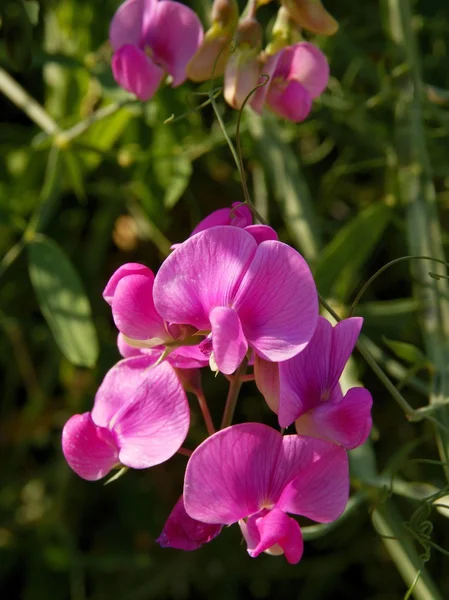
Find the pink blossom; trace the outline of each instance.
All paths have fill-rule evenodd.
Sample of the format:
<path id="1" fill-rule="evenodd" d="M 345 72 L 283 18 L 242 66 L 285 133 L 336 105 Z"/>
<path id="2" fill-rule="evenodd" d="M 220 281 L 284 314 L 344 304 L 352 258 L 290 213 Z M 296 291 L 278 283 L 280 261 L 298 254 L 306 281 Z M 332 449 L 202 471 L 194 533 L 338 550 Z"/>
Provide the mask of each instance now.
<path id="1" fill-rule="evenodd" d="M 230 208 L 224 208 L 214 211 L 202 220 L 195 228 L 189 237 L 194 235 L 209 228 L 222 225 L 233 226 L 246 229 L 255 239 L 259 243 L 268 240 L 277 240 L 278 238 L 276 231 L 267 225 L 258 224 L 252 225 L 252 214 L 247 205 L 235 201 Z M 171 245 L 171 249 L 177 248 L 180 244 Z"/>
<path id="2" fill-rule="evenodd" d="M 195 550 L 199 548 L 204 544 L 209 542 L 216 537 L 221 532 L 222 526 L 218 525 L 201 522 L 192 518 L 186 513 L 182 495 L 171 512 L 165 524 L 162 532 L 160 536 L 156 541 L 163 547 L 169 547 L 189 551 Z"/>
<path id="3" fill-rule="evenodd" d="M 151 467 L 167 460 L 179 449 L 187 434 L 189 425 L 189 407 L 185 393 L 172 367 L 167 363 L 151 368 L 155 361 L 146 355 L 122 360 L 108 372 L 97 393 L 92 411 L 72 416 L 64 427 L 62 435 L 62 449 L 69 466 L 81 477 L 88 480 L 96 480 L 105 476 L 112 468 L 121 464 L 136 469 Z"/>
<path id="4" fill-rule="evenodd" d="M 252 102 L 252 108 L 260 114 L 265 103 L 276 114 L 282 117 L 295 122 L 301 122 L 307 117 L 311 109 L 312 103 L 326 88 L 329 78 L 329 67 L 325 55 L 315 46 L 308 42 L 302 42 L 292 46 L 288 46 L 275 55 L 268 58 L 261 70 L 261 74 L 267 74 L 271 80 L 263 87 L 258 90 Z"/>
<path id="5" fill-rule="evenodd" d="M 191 235 L 192 236 L 197 233 L 215 226 L 224 225 L 230 225 L 242 228 L 252 225 L 253 220 L 251 211 L 248 206 L 239 202 L 233 202 L 230 208 L 223 208 L 212 212 L 206 217 L 196 226 Z"/>
<path id="6" fill-rule="evenodd" d="M 251 556 L 256 558 L 262 551 L 276 554 L 285 553 L 288 563 L 297 563 L 302 556 L 303 542 L 299 524 L 286 513 L 300 515 L 322 523 L 331 522 L 340 516 L 347 503 L 349 491 L 349 477 L 347 457 L 345 449 L 324 441 L 297 435 L 284 436 L 266 425 L 255 423 L 245 423 L 224 429 L 205 440 L 192 454 L 186 470 L 184 489 L 185 508 L 190 517 L 209 524 L 228 525 L 239 522 Z"/>
<path id="7" fill-rule="evenodd" d="M 145 266 L 137 263 L 127 263 L 115 271 L 103 291 L 103 297 L 111 306 L 113 318 L 118 330 L 128 338 L 137 340 L 148 341 L 147 345 L 156 346 L 173 341 L 174 337 L 168 331 L 168 327 L 155 308 L 153 298 L 154 273 Z"/>
<path id="8" fill-rule="evenodd" d="M 167 322 L 181 326 L 191 326 L 208 334 L 201 347 L 209 353 L 222 373 L 231 374 L 237 369 L 250 348 L 259 356 L 270 361 L 281 361 L 293 357 L 305 347 L 313 335 L 318 316 L 318 304 L 316 286 L 307 264 L 298 252 L 286 244 L 273 240 L 264 241 L 259 244 L 247 230 L 234 227 L 218 226 L 203 231 L 190 238 L 174 251 L 163 263 L 155 279 L 153 293 L 156 310 Z"/>
<path id="9" fill-rule="evenodd" d="M 140 100 L 145 101 L 153 96 L 167 72 L 172 78 L 172 86 L 176 87 L 183 83 L 187 77 L 186 72 L 187 65 L 201 44 L 203 37 L 202 26 L 195 12 L 183 4 L 170 0 L 127 0 L 117 10 L 110 24 L 109 39 L 114 51 L 112 62 L 113 75 L 118 84 L 126 90 L 136 95 Z"/>
<path id="10" fill-rule="evenodd" d="M 357 447 L 367 439 L 372 423 L 370 414 L 372 403 L 371 394 L 363 387 L 353 387 L 343 396 L 339 382 L 340 377 L 356 343 L 363 322 L 362 318 L 351 318 L 343 320 L 334 327 L 323 317 L 319 317 L 318 324 L 312 339 L 304 351 L 293 358 L 279 365 L 279 382 L 271 371 L 271 382 L 265 370 L 262 385 L 259 378 L 258 383 L 272 409 L 278 413 L 280 427 L 286 427 L 295 421 L 298 433 L 328 440 L 349 449 Z M 266 393 L 271 388 L 272 393 Z"/>

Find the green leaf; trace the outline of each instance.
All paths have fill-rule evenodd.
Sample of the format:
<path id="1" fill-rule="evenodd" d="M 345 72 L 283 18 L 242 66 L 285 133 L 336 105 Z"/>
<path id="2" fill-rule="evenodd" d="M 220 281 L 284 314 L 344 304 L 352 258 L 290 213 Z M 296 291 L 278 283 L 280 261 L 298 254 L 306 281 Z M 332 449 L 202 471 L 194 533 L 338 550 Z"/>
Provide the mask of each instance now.
<path id="1" fill-rule="evenodd" d="M 267 176 L 270 181 L 273 195 L 280 208 L 286 226 L 293 240 L 308 261 L 316 260 L 321 245 L 318 227 L 316 221 L 316 213 L 307 183 L 298 163 L 298 157 L 290 146 L 283 140 L 281 127 L 275 119 L 267 115 L 262 118 L 255 114 L 248 112 L 246 116 L 250 133 L 255 142 L 255 153 L 258 159 L 263 166 Z"/>
<path id="2" fill-rule="evenodd" d="M 426 356 L 419 349 L 413 345 L 405 342 L 389 340 L 388 338 L 384 337 L 383 340 L 386 345 L 390 348 L 397 357 L 412 365 L 419 364 L 425 364 L 427 360 Z"/>
<path id="3" fill-rule="evenodd" d="M 360 271 L 369 258 L 379 242 L 391 217 L 391 209 L 384 204 L 379 203 L 368 207 L 360 213 L 341 229 L 333 239 L 324 249 L 319 258 L 314 271 L 315 280 L 319 291 L 324 297 L 334 297 L 343 302 L 347 301 L 359 281 Z"/>
<path id="4" fill-rule="evenodd" d="M 82 283 L 73 265 L 58 245 L 53 241 L 42 235 L 30 242 L 28 246 L 30 278 L 36 294 L 41 311 L 47 322 L 57 344 L 64 356 L 72 363 L 78 366 L 93 367 L 97 360 L 99 348 L 97 334 L 92 321 L 90 304 L 83 288 Z"/>

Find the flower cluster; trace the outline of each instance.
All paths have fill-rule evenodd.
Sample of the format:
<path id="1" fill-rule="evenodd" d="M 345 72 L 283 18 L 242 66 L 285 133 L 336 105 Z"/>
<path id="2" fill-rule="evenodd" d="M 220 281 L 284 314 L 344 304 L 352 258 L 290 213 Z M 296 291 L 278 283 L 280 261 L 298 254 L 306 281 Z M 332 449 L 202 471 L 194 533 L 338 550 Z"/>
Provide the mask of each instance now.
<path id="1" fill-rule="evenodd" d="M 312 101 L 325 90 L 329 78 L 329 68 L 325 55 L 312 43 L 301 41 L 300 29 L 304 28 L 316 33 L 332 35 L 339 26 L 325 10 L 319 0 L 284 0 L 266 46 L 263 50 L 263 29 L 256 17 L 257 8 L 263 3 L 252 2 L 245 16 L 240 17 L 236 0 L 214 0 L 211 12 L 212 25 L 205 34 L 199 19 L 194 11 L 181 3 L 171 0 L 126 0 L 115 13 L 110 26 L 109 39 L 113 50 L 112 71 L 117 84 L 143 101 L 150 100 L 167 75 L 173 87 L 179 86 L 188 78 L 196 82 L 205 81 L 224 74 L 224 98 L 233 108 L 240 109 L 246 98 L 260 83 L 265 82 L 251 101 L 252 108 L 260 114 L 265 106 L 282 117 L 297 122 L 304 120 L 310 112 Z"/>
<path id="2" fill-rule="evenodd" d="M 337 519 L 345 508 L 349 493 L 348 450 L 365 442 L 371 427 L 371 394 L 358 386 L 343 393 L 339 381 L 363 325 L 360 318 L 344 319 L 335 326 L 319 315 L 318 296 L 313 277 L 304 259 L 294 248 L 278 240 L 276 232 L 268 226 L 252 224 L 251 210 L 244 204 L 235 204 L 229 209 L 217 210 L 201 222 L 187 240 L 176 245 L 155 276 L 146 266 L 130 263 L 117 269 L 103 291 L 119 333 L 118 348 L 125 358 L 109 371 L 99 389 L 91 412 L 73 416 L 64 427 L 62 439 L 63 453 L 73 470 L 87 480 L 98 480 L 115 467 L 147 468 L 167 460 L 181 448 L 189 429 L 189 408 L 184 389 L 197 395 L 205 412 L 209 435 L 191 454 L 186 469 L 183 493 L 170 514 L 159 539 L 159 544 L 192 551 L 217 536 L 224 525 L 239 524 L 251 557 L 264 553 L 284 554 L 289 563 L 298 563 L 303 553 L 303 543 L 299 522 L 289 515 L 300 515 L 324 524 Z M 232 424 L 232 412 L 226 404 L 223 428 L 215 433 L 201 388 L 200 368 L 211 368 L 231 379 L 231 389 L 250 375 L 246 369 L 253 368 L 255 382 L 284 429 L 294 423 L 297 430 L 285 435 L 261 423 Z"/>

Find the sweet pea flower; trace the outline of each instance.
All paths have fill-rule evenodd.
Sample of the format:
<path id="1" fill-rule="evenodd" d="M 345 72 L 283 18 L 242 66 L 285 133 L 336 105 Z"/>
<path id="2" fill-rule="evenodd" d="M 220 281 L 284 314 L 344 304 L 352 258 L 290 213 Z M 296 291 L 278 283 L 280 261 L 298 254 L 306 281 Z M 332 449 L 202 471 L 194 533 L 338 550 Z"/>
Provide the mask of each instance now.
<path id="1" fill-rule="evenodd" d="M 265 425 L 257 423 L 245 423 L 224 429 L 208 438 L 194 451 L 187 465 L 184 487 L 184 505 L 189 516 L 201 522 L 218 525 L 229 525 L 239 522 L 251 557 L 256 557 L 263 552 L 274 554 L 284 553 L 288 563 L 295 564 L 300 560 L 303 552 L 303 541 L 299 523 L 286 513 L 300 515 L 322 523 L 332 522 L 341 515 L 347 503 L 349 492 L 349 477 L 347 455 L 344 449 L 322 440 L 295 435 L 282 436 L 279 432 Z"/>
<path id="2" fill-rule="evenodd" d="M 300 254 L 290 246 L 275 240 L 262 241 L 260 245 L 246 229 L 226 226 L 218 226 L 200 232 L 184 242 L 165 260 L 155 278 L 153 293 L 155 308 L 165 321 L 183 327 L 192 326 L 207 336 L 199 346 L 223 374 L 231 374 L 236 370 L 250 349 L 267 361 L 287 360 L 303 350 L 313 335 L 318 316 L 318 303 L 316 287 L 308 266 Z"/>
<path id="3" fill-rule="evenodd" d="M 182 444 L 188 432 L 190 416 L 186 395 L 172 367 L 167 362 L 155 367 L 153 358 L 141 356 L 122 360 L 107 373 L 96 395 L 92 411 L 75 415 L 64 426 L 62 436 L 62 449 L 69 466 L 82 478 L 93 481 L 102 478 L 113 468 L 121 465 L 137 469 L 147 468 L 162 463 L 175 454 Z"/>
<path id="4" fill-rule="evenodd" d="M 203 30 L 199 19 L 195 12 L 183 4 L 170 0 L 127 0 L 117 10 L 111 22 L 109 33 L 110 42 L 114 52 L 112 60 L 112 72 L 117 83 L 126 90 L 136 95 L 140 100 L 145 101 L 153 97 L 166 73 L 171 76 L 173 88 L 181 85 L 187 78 L 186 69 L 188 63 L 197 50 L 203 39 Z"/>
<path id="5" fill-rule="evenodd" d="M 189 551 L 195 550 L 199 548 L 204 544 L 209 542 L 213 539 L 218 536 L 223 526 L 214 524 L 204 523 L 194 519 L 186 513 L 182 496 L 175 505 L 166 522 L 160 537 L 156 540 L 162 548 L 169 547 Z"/>
<path id="6" fill-rule="evenodd" d="M 279 364 L 279 381 L 273 376 L 271 383 L 267 385 L 265 390 L 260 386 L 262 392 L 278 387 L 277 392 L 264 394 L 270 407 L 278 414 L 280 427 L 286 427 L 295 422 L 297 433 L 328 440 L 349 449 L 359 446 L 367 439 L 372 425 L 371 415 L 372 397 L 368 390 L 362 387 L 352 387 L 344 396 L 339 383 L 344 367 L 349 359 L 359 335 L 363 319 L 358 317 L 341 320 L 334 328 L 324 317 L 320 317 L 312 339 L 303 352 L 291 359 Z"/>
<path id="7" fill-rule="evenodd" d="M 252 214 L 247 205 L 235 201 L 230 208 L 224 208 L 214 211 L 202 220 L 195 228 L 189 237 L 191 237 L 195 234 L 215 226 L 224 225 L 243 228 L 251 234 L 255 239 L 257 243 L 268 240 L 277 240 L 278 238 L 276 231 L 267 225 L 256 224 L 252 225 Z M 180 243 L 171 245 L 172 250 L 181 245 Z"/>
<path id="8" fill-rule="evenodd" d="M 260 114 L 265 105 L 278 115 L 294 122 L 302 122 L 310 112 L 313 100 L 320 96 L 328 84 L 329 76 L 329 67 L 325 55 L 315 46 L 308 42 L 302 42 L 292 46 L 288 46 L 276 54 L 265 58 L 265 62 L 260 72 L 269 76 L 271 81 L 257 91 L 251 105 L 254 110 Z"/>

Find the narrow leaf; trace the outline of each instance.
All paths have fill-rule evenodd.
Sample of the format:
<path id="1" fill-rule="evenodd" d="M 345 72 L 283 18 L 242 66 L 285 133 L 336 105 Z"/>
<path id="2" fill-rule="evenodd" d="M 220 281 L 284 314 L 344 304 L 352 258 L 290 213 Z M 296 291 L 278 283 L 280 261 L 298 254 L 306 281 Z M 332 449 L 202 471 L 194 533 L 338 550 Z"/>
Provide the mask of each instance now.
<path id="1" fill-rule="evenodd" d="M 317 286 L 321 294 L 326 297 L 333 296 L 343 302 L 347 300 L 359 281 L 360 271 L 371 255 L 380 240 L 391 217 L 391 209 L 384 204 L 375 204 L 362 211 L 338 232 L 331 242 L 325 247 L 318 260 L 314 273 Z"/>
<path id="2" fill-rule="evenodd" d="M 47 322 L 57 344 L 64 356 L 72 363 L 78 366 L 91 367 L 95 365 L 99 352 L 97 334 L 92 321 L 90 305 L 77 272 L 68 258 L 55 242 L 43 236 L 38 237 L 30 242 L 28 246 L 30 279 L 34 288 L 41 311 Z"/>
<path id="3" fill-rule="evenodd" d="M 426 357 L 418 348 L 411 344 L 399 341 L 388 340 L 385 336 L 383 339 L 385 343 L 393 352 L 397 357 L 412 365 L 420 364 L 424 365 L 427 361 Z"/>

